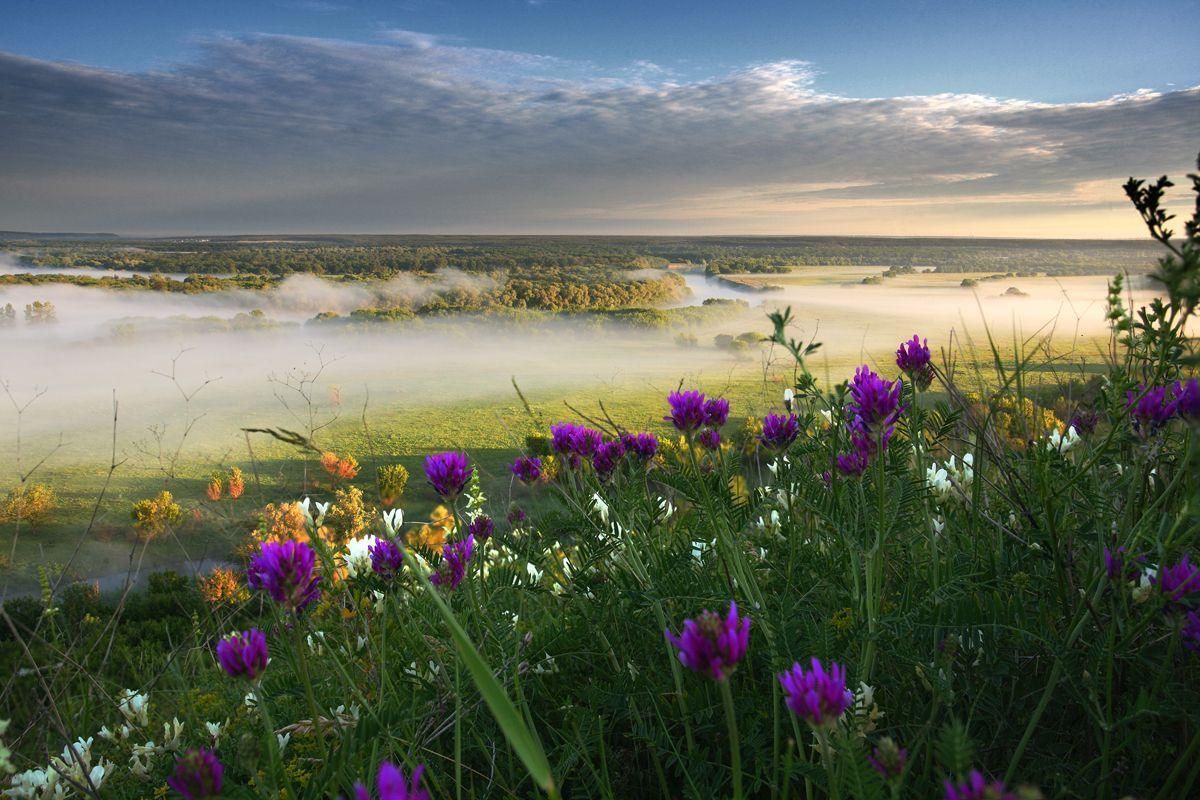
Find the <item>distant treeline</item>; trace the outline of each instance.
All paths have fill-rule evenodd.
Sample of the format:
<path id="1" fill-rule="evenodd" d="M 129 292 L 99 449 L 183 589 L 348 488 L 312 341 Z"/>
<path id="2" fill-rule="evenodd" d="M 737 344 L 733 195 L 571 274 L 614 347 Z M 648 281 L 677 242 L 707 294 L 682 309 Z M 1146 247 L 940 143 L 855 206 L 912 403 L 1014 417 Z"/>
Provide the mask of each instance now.
<path id="1" fill-rule="evenodd" d="M 428 279 L 431 291 L 422 293 L 420 281 L 405 286 L 419 301 L 392 299 L 384 310 L 398 314 L 415 314 L 457 311 L 488 311 L 503 308 L 551 310 L 606 310 L 660 305 L 680 300 L 687 296 L 688 290 L 682 276 L 664 271 L 640 273 L 610 266 L 542 266 L 481 273 L 470 284 L 448 286 L 436 282 L 436 273 L 422 273 L 412 277 Z M 63 283 L 80 286 L 117 289 L 140 289 L 191 294 L 232 289 L 262 290 L 277 286 L 283 278 L 269 275 L 241 275 L 222 277 L 207 275 L 190 275 L 180 281 L 159 274 L 125 277 L 22 273 L 17 275 L 0 275 L 0 285 L 41 285 Z M 331 276 L 336 283 L 370 284 L 369 276 Z M 382 295 L 401 296 L 403 291 L 390 292 L 385 286 L 376 286 Z"/>
<path id="2" fill-rule="evenodd" d="M 86 267 L 172 273 L 205 273 L 283 276 L 295 273 L 381 277 L 408 272 L 431 272 L 452 268 L 474 273 L 590 267 L 627 270 L 662 267 L 673 261 L 703 266 L 710 274 L 745 272 L 781 272 L 792 266 L 858 266 L 923 267 L 945 272 L 1027 272 L 1053 274 L 1109 274 L 1123 270 L 1141 272 L 1153 267 L 1156 256 L 1152 243 L 1137 241 L 844 237 L 628 237 L 313 236 L 263 237 L 71 241 L 53 240 L 9 242 L 27 265 L 53 267 Z"/>

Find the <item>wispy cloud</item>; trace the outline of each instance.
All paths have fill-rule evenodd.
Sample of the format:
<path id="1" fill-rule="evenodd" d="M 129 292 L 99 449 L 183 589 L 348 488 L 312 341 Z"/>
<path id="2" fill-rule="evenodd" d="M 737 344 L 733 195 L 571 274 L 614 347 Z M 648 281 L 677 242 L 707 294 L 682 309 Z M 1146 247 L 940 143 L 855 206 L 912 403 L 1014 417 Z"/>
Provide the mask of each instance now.
<path id="1" fill-rule="evenodd" d="M 0 215 L 9 227 L 105 227 L 124 231 L 273 230 L 773 231 L 946 232 L 955 202 L 975 209 L 960 216 L 970 233 L 985 223 L 993 205 L 1008 206 L 995 219 L 1019 225 L 1013 204 L 1030 215 L 1081 210 L 1081 185 L 1093 204 L 1120 204 L 1119 177 L 1187 169 L 1195 147 L 1200 88 L 1119 95 L 1087 103 L 1053 104 L 961 94 L 852 99 L 820 91 L 818 68 L 801 60 L 758 64 L 705 80 L 685 81 L 647 61 L 607 73 L 590 65 L 532 54 L 477 48 L 422 33 L 388 30 L 376 44 L 277 36 L 218 38 L 202 42 L 198 60 L 161 71 L 129 73 L 0 54 Z M 921 211 L 886 218 L 896 205 Z"/>

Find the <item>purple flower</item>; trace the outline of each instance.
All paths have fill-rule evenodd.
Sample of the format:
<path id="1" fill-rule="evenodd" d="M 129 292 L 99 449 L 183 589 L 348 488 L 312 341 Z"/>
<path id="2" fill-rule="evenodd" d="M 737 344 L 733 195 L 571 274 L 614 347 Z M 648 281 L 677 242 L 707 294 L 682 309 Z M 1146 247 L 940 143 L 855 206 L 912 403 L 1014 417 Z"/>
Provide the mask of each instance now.
<path id="1" fill-rule="evenodd" d="M 1166 387 L 1158 386 L 1148 388 L 1140 384 L 1137 391 L 1127 391 L 1126 407 L 1131 415 L 1135 431 L 1143 438 L 1148 438 L 1158 432 L 1170 419 L 1175 414 L 1179 401 L 1171 398 Z"/>
<path id="2" fill-rule="evenodd" d="M 230 676 L 236 678 L 243 677 L 249 680 L 255 680 L 266 670 L 269 656 L 266 637 L 260 630 L 254 628 L 240 633 L 232 634 L 224 638 L 217 644 L 216 651 L 218 662 L 223 670 Z"/>
<path id="3" fill-rule="evenodd" d="M 655 434 L 643 432 L 635 434 L 627 433 L 621 435 L 621 440 L 625 447 L 626 452 L 645 462 L 652 460 L 656 455 L 658 448 L 658 441 Z"/>
<path id="4" fill-rule="evenodd" d="M 903 410 L 899 405 L 902 383 L 899 379 L 888 382 L 864 365 L 859 367 L 849 385 L 851 401 L 846 408 L 848 416 L 856 418 L 865 429 L 873 432 L 891 426 Z"/>
<path id="5" fill-rule="evenodd" d="M 431 576 L 431 582 L 436 585 L 442 585 L 455 590 L 464 578 L 468 564 L 473 554 L 475 540 L 473 536 L 469 534 L 464 539 L 444 544 L 442 555 L 443 559 L 441 570 Z"/>
<path id="6" fill-rule="evenodd" d="M 537 482 L 542 477 L 542 462 L 540 458 L 534 457 L 521 456 L 516 459 L 510 468 L 511 473 L 515 476 L 523 483 L 527 485 Z"/>
<path id="7" fill-rule="evenodd" d="M 701 447 L 705 449 L 714 451 L 720 449 L 721 439 L 720 431 L 715 428 L 704 429 L 698 436 L 697 441 Z"/>
<path id="8" fill-rule="evenodd" d="M 670 415 L 663 417 L 664 421 L 671 422 L 677 430 L 686 433 L 693 432 L 705 424 L 707 417 L 705 409 L 706 399 L 704 393 L 694 390 L 683 392 L 672 392 L 667 396 L 671 411 Z"/>
<path id="9" fill-rule="evenodd" d="M 277 602 L 297 614 L 320 596 L 320 577 L 314 574 L 315 553 L 306 542 L 289 541 L 282 542 L 265 542 L 258 553 L 251 561 L 247 569 L 247 584 L 252 589 L 265 591 Z"/>
<path id="10" fill-rule="evenodd" d="M 868 763 L 885 781 L 893 781 L 901 777 L 906 766 L 908 753 L 906 749 L 898 747 L 894 740 L 885 736 L 867 757 Z"/>
<path id="11" fill-rule="evenodd" d="M 554 451 L 566 455 L 572 455 L 584 458 L 590 458 L 602 443 L 603 439 L 602 432 L 572 423 L 559 423 L 551 427 L 551 446 Z M 570 459 L 573 464 L 577 459 Z"/>
<path id="12" fill-rule="evenodd" d="M 468 531 L 478 542 L 486 542 L 493 535 L 495 527 L 494 521 L 488 515 L 478 515 L 468 524 Z"/>
<path id="13" fill-rule="evenodd" d="M 459 495 L 470 479 L 473 471 L 468 458 L 464 453 L 454 452 L 444 452 L 428 456 L 425 460 L 425 471 L 428 482 L 443 499 L 450 501 Z"/>
<path id="14" fill-rule="evenodd" d="M 399 544 L 387 537 L 378 537 L 368 549 L 373 571 L 380 576 L 386 579 L 393 579 L 401 573 L 404 563 L 403 552 Z"/>
<path id="15" fill-rule="evenodd" d="M 429 795 L 420 785 L 425 765 L 419 765 L 414 769 L 411 779 L 406 782 L 403 769 L 385 760 L 380 765 L 377 778 L 378 800 L 428 800 Z M 355 800 L 372 800 L 371 794 L 361 782 L 355 785 Z"/>
<path id="16" fill-rule="evenodd" d="M 684 620 L 682 632 L 677 636 L 666 630 L 665 635 L 669 642 L 677 648 L 679 661 L 690 669 L 718 681 L 727 679 L 747 653 L 751 621 L 749 617 L 739 617 L 736 602 L 731 601 L 727 616 L 723 620 L 718 614 L 706 610 L 696 618 Z"/>
<path id="17" fill-rule="evenodd" d="M 1074 427 L 1078 435 L 1083 436 L 1087 436 L 1093 434 L 1097 429 L 1100 419 L 1099 413 L 1094 409 L 1084 409 L 1080 408 L 1072 416 L 1068 424 L 1068 428 Z"/>
<path id="18" fill-rule="evenodd" d="M 1195 611 L 1189 611 L 1186 616 L 1181 631 L 1184 647 L 1189 650 L 1196 653 L 1200 653 L 1200 615 Z"/>
<path id="19" fill-rule="evenodd" d="M 933 375 L 930 351 L 927 344 L 927 340 L 921 340 L 915 333 L 911 340 L 902 343 L 896 352 L 896 364 L 904 372 L 922 389 L 927 388 L 932 381 Z"/>
<path id="20" fill-rule="evenodd" d="M 1127 552 L 1125 546 L 1120 546 L 1114 551 L 1106 547 L 1103 552 L 1103 558 L 1107 577 L 1111 580 L 1116 580 L 1122 577 L 1124 572 L 1124 557 Z"/>
<path id="21" fill-rule="evenodd" d="M 604 479 L 616 470 L 625 454 L 625 446 L 620 439 L 603 443 L 597 450 L 592 458 L 592 465 L 598 475 Z"/>
<path id="22" fill-rule="evenodd" d="M 709 426 L 718 428 L 726 424 L 730 411 L 730 404 L 728 400 L 724 398 L 714 398 L 706 401 L 704 405 L 705 424 Z"/>
<path id="23" fill-rule="evenodd" d="M 1188 422 L 1200 422 L 1200 381 L 1196 378 L 1192 378 L 1185 384 L 1177 381 L 1173 388 L 1173 395 L 1178 414 Z"/>
<path id="24" fill-rule="evenodd" d="M 510 525 L 514 525 L 514 526 L 522 524 L 528 519 L 528 515 L 523 509 L 516 507 L 509 511 L 506 518 Z"/>
<path id="25" fill-rule="evenodd" d="M 779 676 L 780 683 L 787 695 L 786 702 L 791 710 L 814 727 L 832 727 L 853 702 L 853 695 L 846 687 L 845 668 L 832 662 L 827 673 L 818 658 L 812 657 L 810 670 L 805 671 L 799 663 L 794 663 L 791 669 Z"/>
<path id="26" fill-rule="evenodd" d="M 768 414 L 763 418 L 762 432 L 760 438 L 763 445 L 767 448 L 774 451 L 781 451 L 787 448 L 799 436 L 799 423 L 797 417 L 793 414 L 786 415 Z"/>
<path id="27" fill-rule="evenodd" d="M 205 800 L 219 797 L 222 788 L 223 766 L 212 751 L 207 749 L 192 749 L 176 761 L 173 775 L 167 779 L 167 785 L 186 800 Z"/>
<path id="28" fill-rule="evenodd" d="M 944 782 L 945 794 L 945 800 L 1017 800 L 1016 795 L 1008 791 L 1003 781 L 995 781 L 987 782 L 983 775 L 977 770 L 971 770 L 966 781 L 956 784 L 947 778 Z"/>
<path id="29" fill-rule="evenodd" d="M 1156 582 L 1161 590 L 1171 602 L 1180 603 L 1188 595 L 1200 592 L 1200 568 L 1190 563 L 1190 556 L 1186 554 L 1177 564 L 1170 566 L 1164 566 L 1157 575 Z"/>

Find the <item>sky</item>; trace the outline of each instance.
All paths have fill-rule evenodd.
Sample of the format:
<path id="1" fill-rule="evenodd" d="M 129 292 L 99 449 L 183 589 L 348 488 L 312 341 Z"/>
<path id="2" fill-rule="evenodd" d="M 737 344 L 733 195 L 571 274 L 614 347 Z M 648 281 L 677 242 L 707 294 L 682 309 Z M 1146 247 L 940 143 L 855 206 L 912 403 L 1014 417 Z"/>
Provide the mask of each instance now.
<path id="1" fill-rule="evenodd" d="M 0 230 L 87 230 L 139 235 L 276 232 L 945 235 L 955 236 L 1136 237 L 1143 233 L 1120 188 L 1124 178 L 1193 170 L 1200 145 L 1200 51 L 1181 33 L 1197 10 L 1191 2 L 913 2 L 747 2 L 591 0 L 267 0 L 250 2 L 5 0 L 0 45 Z"/>

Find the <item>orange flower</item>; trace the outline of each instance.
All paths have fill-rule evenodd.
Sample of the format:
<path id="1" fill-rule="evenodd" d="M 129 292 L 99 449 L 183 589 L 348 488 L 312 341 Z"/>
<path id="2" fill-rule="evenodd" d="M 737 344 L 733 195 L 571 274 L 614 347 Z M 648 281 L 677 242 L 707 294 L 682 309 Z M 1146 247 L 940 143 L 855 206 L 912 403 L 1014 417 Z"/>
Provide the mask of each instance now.
<path id="1" fill-rule="evenodd" d="M 243 474 L 239 467 L 235 466 L 231 468 L 228 483 L 228 494 L 230 498 L 235 500 L 241 497 L 244 492 L 245 486 Z"/>
<path id="2" fill-rule="evenodd" d="M 248 589 L 241 583 L 237 573 L 230 569 L 219 567 L 213 570 L 209 575 L 198 578 L 198 587 L 202 598 L 211 605 L 215 605 L 227 602 L 242 602 L 249 599 Z"/>
<path id="3" fill-rule="evenodd" d="M 221 500 L 223 484 L 220 476 L 213 476 L 208 483 L 206 489 L 206 493 L 209 500 L 213 502 L 217 502 Z"/>
<path id="4" fill-rule="evenodd" d="M 409 533 L 406 538 L 410 547 L 420 547 L 436 552 L 444 545 L 446 538 L 454 532 L 454 520 L 452 512 L 444 506 L 439 505 L 432 511 L 429 523 L 422 525 L 420 529 Z"/>
<path id="5" fill-rule="evenodd" d="M 348 456 L 343 459 L 331 452 L 324 452 L 321 457 L 320 462 L 323 469 L 332 476 L 341 480 L 347 480 L 355 478 L 359 471 L 359 464 L 353 456 Z"/>

